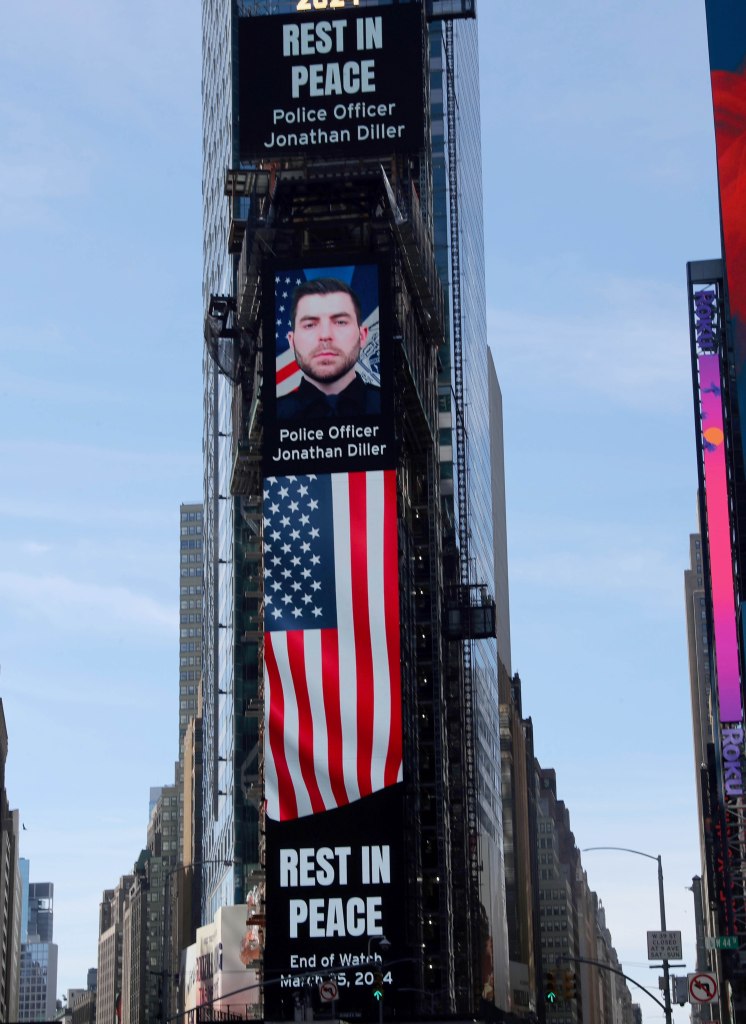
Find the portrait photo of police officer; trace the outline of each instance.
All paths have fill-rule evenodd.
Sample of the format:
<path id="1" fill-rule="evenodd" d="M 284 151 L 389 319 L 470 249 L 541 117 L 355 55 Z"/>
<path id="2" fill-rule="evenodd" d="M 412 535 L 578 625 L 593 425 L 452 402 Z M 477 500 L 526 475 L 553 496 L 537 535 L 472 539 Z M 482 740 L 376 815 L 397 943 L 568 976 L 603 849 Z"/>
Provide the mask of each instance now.
<path id="1" fill-rule="evenodd" d="M 337 276 L 315 276 L 295 283 L 292 293 L 284 293 L 289 303 L 286 357 L 281 369 L 278 358 L 278 392 L 276 412 L 278 421 L 305 419 L 331 419 L 381 415 L 380 383 L 371 369 L 370 360 L 360 361 L 372 339 L 370 327 L 364 319 L 360 295 L 348 284 Z M 285 380 L 296 386 L 291 389 L 286 385 L 280 390 Z"/>

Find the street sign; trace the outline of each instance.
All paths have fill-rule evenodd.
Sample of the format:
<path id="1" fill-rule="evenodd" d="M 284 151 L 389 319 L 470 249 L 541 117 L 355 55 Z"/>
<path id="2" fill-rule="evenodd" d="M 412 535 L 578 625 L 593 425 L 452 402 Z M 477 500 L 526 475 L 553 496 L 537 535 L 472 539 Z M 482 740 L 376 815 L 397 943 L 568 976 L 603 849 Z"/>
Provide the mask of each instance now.
<path id="1" fill-rule="evenodd" d="M 682 950 L 681 931 L 647 931 L 648 959 L 653 960 L 679 960 L 682 956 Z"/>
<path id="2" fill-rule="evenodd" d="M 319 993 L 321 1001 L 326 1002 L 334 1002 L 338 997 L 338 987 L 336 981 L 328 979 L 319 983 Z"/>
<path id="3" fill-rule="evenodd" d="M 739 946 L 738 936 L 733 935 L 731 936 L 723 936 L 705 937 L 705 949 L 737 950 Z"/>
<path id="4" fill-rule="evenodd" d="M 717 982 L 714 975 L 706 972 L 700 972 L 687 975 L 689 994 L 689 1002 L 693 1004 L 705 1004 L 713 1002 L 717 996 Z"/>

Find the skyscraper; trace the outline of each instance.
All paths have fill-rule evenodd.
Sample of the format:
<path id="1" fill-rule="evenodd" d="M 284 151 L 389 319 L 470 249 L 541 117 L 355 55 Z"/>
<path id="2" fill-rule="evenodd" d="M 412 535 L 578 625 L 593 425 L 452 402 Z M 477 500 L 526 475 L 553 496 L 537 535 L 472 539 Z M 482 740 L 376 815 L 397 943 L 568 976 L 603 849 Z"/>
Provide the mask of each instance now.
<path id="1" fill-rule="evenodd" d="M 181 760 L 184 734 L 191 719 L 197 715 L 197 694 L 202 665 L 203 533 L 203 512 L 201 503 L 185 503 L 180 506 L 180 543 L 179 678 L 179 756 Z"/>
<path id="2" fill-rule="evenodd" d="M 53 883 L 48 882 L 36 883 L 26 882 L 27 874 L 25 869 L 22 900 L 24 907 L 22 916 L 26 929 L 21 938 L 19 1011 L 18 1016 L 19 1021 L 51 1020 L 56 1006 L 58 947 L 53 941 L 53 902 L 54 890 Z"/>
<path id="3" fill-rule="evenodd" d="M 287 0 L 203 0 L 203 167 L 206 337 L 204 414 L 205 622 L 203 662 L 203 925 L 255 889 L 270 902 L 263 967 L 266 977 L 298 963 L 294 940 L 320 938 L 319 957 L 346 955 L 351 938 L 380 958 L 385 943 L 397 952 L 400 1006 L 472 1014 L 481 1002 L 509 1007 L 501 791 L 494 527 L 500 489 L 493 493 L 483 254 L 477 27 L 471 0 L 342 3 L 343 11 Z M 299 315 L 317 323 L 329 309 L 336 319 L 354 291 L 358 362 L 335 369 L 340 342 L 327 342 L 316 369 L 299 356 Z M 342 855 L 315 854 L 315 869 L 295 867 L 293 850 L 312 848 L 309 818 L 322 814 L 325 849 L 346 850 L 360 887 L 371 885 L 364 926 L 352 914 L 365 890 L 354 888 Z M 358 412 L 336 398 L 343 377 L 360 379 L 375 403 Z M 292 515 L 308 516 L 320 506 L 323 516 L 303 523 L 328 553 L 315 555 L 292 532 Z M 305 891 L 319 874 L 332 888 L 322 910 Z M 303 377 L 312 413 L 284 400 Z M 292 1016 L 292 1002 L 279 995 L 272 1013 Z"/>
<path id="4" fill-rule="evenodd" d="M 0 927 L 0 949 L 2 953 L 0 960 L 0 1020 L 11 1020 L 18 1016 L 20 949 L 22 927 L 23 882 L 20 863 L 19 859 L 19 812 L 10 808 L 5 782 L 6 763 L 8 754 L 8 735 L 2 700 L 0 700 Z"/>
<path id="5" fill-rule="evenodd" d="M 199 716 L 198 696 L 202 673 L 202 650 L 203 560 L 203 503 L 183 503 L 180 507 L 180 573 L 179 596 L 179 722 L 176 784 L 179 795 L 179 849 L 185 865 L 199 859 L 191 855 L 184 856 L 185 829 L 189 844 L 193 827 L 193 817 L 187 818 L 192 812 L 191 806 L 184 806 L 188 785 L 185 785 L 185 735 L 195 728 L 194 723 Z M 188 779 L 192 769 L 188 764 L 186 770 Z M 187 745 L 191 751 L 191 739 Z"/>

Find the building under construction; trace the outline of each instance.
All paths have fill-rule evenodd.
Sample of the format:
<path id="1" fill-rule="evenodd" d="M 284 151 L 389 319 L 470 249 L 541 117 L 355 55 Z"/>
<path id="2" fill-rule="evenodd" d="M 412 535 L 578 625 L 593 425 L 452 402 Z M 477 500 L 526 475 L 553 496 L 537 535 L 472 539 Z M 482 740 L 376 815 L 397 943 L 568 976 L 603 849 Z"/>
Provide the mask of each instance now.
<path id="1" fill-rule="evenodd" d="M 510 1005 L 503 859 L 494 534 L 504 530 L 504 509 L 495 507 L 490 450 L 499 427 L 488 390 L 475 0 L 388 1 L 203 0 L 205 330 L 204 409 L 205 616 L 203 698 L 202 923 L 212 922 L 219 908 L 250 902 L 245 961 L 257 986 L 239 1000 L 257 1016 L 293 1020 L 299 1005 L 318 1004 L 323 985 L 339 1016 L 378 1015 L 405 1017 L 499 1012 Z M 347 317 L 358 362 L 341 365 L 334 332 Z M 330 316 L 329 337 L 304 358 L 300 328 L 318 332 Z M 358 405 L 339 386 L 352 379 Z"/>

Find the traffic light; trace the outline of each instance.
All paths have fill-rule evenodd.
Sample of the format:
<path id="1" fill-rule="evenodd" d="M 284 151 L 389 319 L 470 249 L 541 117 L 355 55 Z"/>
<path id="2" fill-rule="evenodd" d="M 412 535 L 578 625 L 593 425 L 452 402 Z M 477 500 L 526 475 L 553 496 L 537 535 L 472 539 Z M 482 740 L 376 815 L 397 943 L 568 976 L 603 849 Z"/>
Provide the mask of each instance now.
<path id="1" fill-rule="evenodd" d="M 378 970 L 373 973 L 373 981 L 371 987 L 371 991 L 374 998 L 379 1002 L 383 1000 L 384 992 L 384 980 L 382 971 Z"/>
<path id="2" fill-rule="evenodd" d="M 556 977 L 556 971 L 546 971 L 544 977 L 544 996 L 546 1001 L 552 1005 L 556 1002 L 557 998 Z"/>
<path id="3" fill-rule="evenodd" d="M 566 968 L 563 977 L 563 995 L 565 1000 L 575 999 L 577 996 L 577 981 L 575 972 Z"/>

